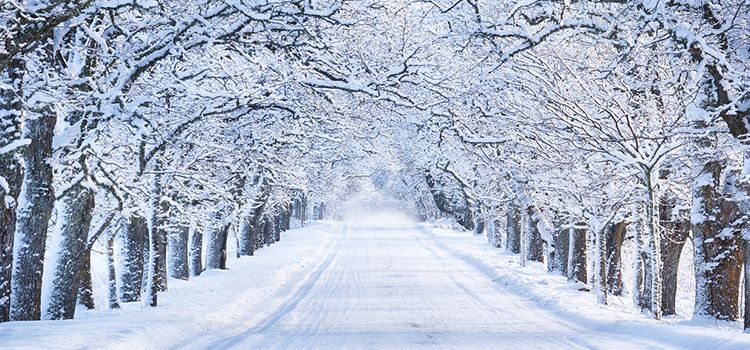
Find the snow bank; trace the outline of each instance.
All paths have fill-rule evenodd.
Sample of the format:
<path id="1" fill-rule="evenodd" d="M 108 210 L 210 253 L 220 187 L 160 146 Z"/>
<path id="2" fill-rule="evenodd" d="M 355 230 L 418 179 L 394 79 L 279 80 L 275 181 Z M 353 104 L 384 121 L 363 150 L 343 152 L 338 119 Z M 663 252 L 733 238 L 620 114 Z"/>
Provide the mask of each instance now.
<path id="1" fill-rule="evenodd" d="M 283 233 L 281 242 L 257 251 L 255 256 L 229 260 L 229 270 L 210 270 L 188 281 L 170 279 L 168 292 L 159 295 L 159 306 L 155 308 L 144 307 L 138 303 L 123 304 L 121 310 L 98 310 L 78 312 L 76 320 L 56 321 L 12 322 L 0 324 L 0 349 L 36 349 L 43 348 L 66 349 L 95 348 L 122 349 L 143 349 L 180 347 L 188 340 L 199 334 L 222 328 L 255 324 L 281 305 L 259 305 L 266 300 L 282 303 L 286 298 L 268 298 L 277 295 L 286 295 L 299 288 L 308 273 L 321 262 L 342 230 L 343 224 L 328 222 L 315 222 L 306 227 Z"/>
<path id="2" fill-rule="evenodd" d="M 742 322 L 717 322 L 712 319 L 686 319 L 668 318 L 660 321 L 654 320 L 634 309 L 628 297 L 611 297 L 611 305 L 604 306 L 597 304 L 595 293 L 579 291 L 580 283 L 569 283 L 566 278 L 560 275 L 547 273 L 543 264 L 530 261 L 526 267 L 520 267 L 519 256 L 505 253 L 503 249 L 488 248 L 485 237 L 479 237 L 429 224 L 421 224 L 422 232 L 435 239 L 438 246 L 480 270 L 504 288 L 513 291 L 522 296 L 533 299 L 544 308 L 595 333 L 610 333 L 620 335 L 633 335 L 633 339 L 646 339 L 664 344 L 665 348 L 694 349 L 750 349 L 750 335 L 742 333 Z"/>

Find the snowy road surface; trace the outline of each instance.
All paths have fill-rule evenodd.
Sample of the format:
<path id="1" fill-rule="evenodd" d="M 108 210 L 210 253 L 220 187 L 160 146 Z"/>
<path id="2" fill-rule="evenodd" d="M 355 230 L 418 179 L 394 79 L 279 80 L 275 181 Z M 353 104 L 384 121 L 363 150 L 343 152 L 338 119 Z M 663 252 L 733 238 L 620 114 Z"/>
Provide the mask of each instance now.
<path id="1" fill-rule="evenodd" d="M 100 310 L 81 312 L 71 321 L 15 322 L 0 324 L 0 349 L 34 348 L 201 349 L 269 349 L 410 348 L 513 349 L 750 349 L 750 336 L 733 329 L 719 329 L 710 325 L 675 320 L 670 324 L 651 320 L 639 314 L 595 306 L 590 293 L 577 292 L 560 276 L 546 274 L 541 265 L 519 269 L 516 258 L 486 247 L 483 237 L 474 237 L 469 233 L 435 229 L 402 220 L 388 223 L 377 217 L 373 220 L 350 223 L 316 223 L 304 229 L 290 231 L 281 242 L 258 252 L 256 256 L 229 261 L 230 271 L 210 271 L 188 282 L 170 280 L 170 291 L 160 296 L 160 307 L 144 308 L 136 303 L 127 304 L 119 311 Z"/>

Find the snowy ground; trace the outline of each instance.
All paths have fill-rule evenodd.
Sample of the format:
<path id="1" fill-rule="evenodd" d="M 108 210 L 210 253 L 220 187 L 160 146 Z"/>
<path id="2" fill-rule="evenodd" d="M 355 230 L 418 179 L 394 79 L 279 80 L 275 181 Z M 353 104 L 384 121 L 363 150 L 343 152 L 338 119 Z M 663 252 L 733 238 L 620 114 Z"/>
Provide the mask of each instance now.
<path id="1" fill-rule="evenodd" d="M 486 247 L 485 238 L 381 216 L 348 224 L 325 222 L 289 232 L 282 242 L 260 251 L 257 256 L 230 261 L 231 271 L 212 271 L 190 282 L 170 281 L 170 291 L 160 296 L 162 305 L 154 310 L 132 304 L 117 312 L 101 311 L 85 312 L 75 321 L 50 321 L 0 324 L 0 348 L 109 348 L 130 349 L 153 348 L 223 349 L 376 348 L 539 348 L 666 349 L 677 348 L 750 349 L 750 335 L 741 334 L 736 325 L 674 320 L 657 322 L 621 306 L 598 307 L 590 293 L 579 292 L 561 276 L 547 275 L 540 264 L 520 269 L 516 258 Z"/>

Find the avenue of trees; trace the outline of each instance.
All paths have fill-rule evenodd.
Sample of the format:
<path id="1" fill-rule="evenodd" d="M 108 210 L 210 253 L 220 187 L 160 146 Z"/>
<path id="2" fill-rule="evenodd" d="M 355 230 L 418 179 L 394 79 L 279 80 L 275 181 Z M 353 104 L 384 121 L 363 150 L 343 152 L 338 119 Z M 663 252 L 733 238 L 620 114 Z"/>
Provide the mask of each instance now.
<path id="1" fill-rule="evenodd" d="M 608 0 L 604 1 L 346 0 L 249 0 L 9 1 L 0 4 L 0 188 L 3 194 L 0 222 L 0 321 L 73 318 L 77 303 L 91 308 L 90 252 L 96 242 L 107 247 L 110 264 L 110 307 L 137 300 L 156 307 L 159 293 L 167 289 L 167 276 L 188 279 L 206 269 L 227 269 L 227 241 L 236 240 L 239 255 L 252 255 L 254 250 L 278 240 L 291 221 L 326 217 L 356 191 L 388 192 L 422 220 L 450 217 L 470 231 L 487 234 L 491 245 L 545 264 L 549 270 L 585 284 L 603 305 L 620 295 L 630 295 L 635 306 L 658 318 L 675 313 L 677 273 L 684 244 L 692 245 L 696 291 L 695 315 L 750 323 L 750 282 L 744 277 L 750 270 L 750 3 L 742 0 L 688 1 Z M 632 269 L 631 290 L 623 290 L 623 269 Z M 623 256 L 623 244 L 634 247 L 632 259 Z"/>

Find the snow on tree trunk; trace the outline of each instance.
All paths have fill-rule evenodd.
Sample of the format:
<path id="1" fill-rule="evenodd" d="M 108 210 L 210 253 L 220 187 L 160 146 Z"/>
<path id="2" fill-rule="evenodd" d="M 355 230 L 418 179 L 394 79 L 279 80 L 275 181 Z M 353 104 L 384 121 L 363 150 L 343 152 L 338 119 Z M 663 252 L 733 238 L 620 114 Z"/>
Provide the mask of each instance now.
<path id="1" fill-rule="evenodd" d="M 4 183 L 0 188 L 0 322 L 8 321 L 10 315 L 11 280 L 13 256 L 13 244 L 16 221 L 16 205 L 21 189 L 23 178 L 23 170 L 17 150 L 0 153 L 0 180 Z M 9 62 L 7 67 L 0 72 L 0 126 L 0 148 L 15 146 L 19 147 L 31 140 L 21 138 L 22 116 L 22 101 L 19 99 L 24 68 L 24 60 L 17 58 L 12 58 Z"/>
<path id="2" fill-rule="evenodd" d="M 169 275 L 175 279 L 189 280 L 189 263 L 188 258 L 189 244 L 188 239 L 190 227 L 180 223 L 173 223 L 168 235 L 169 241 L 168 245 L 169 267 Z"/>
<path id="3" fill-rule="evenodd" d="M 146 250 L 148 249 L 149 236 L 148 225 L 147 221 L 141 216 L 133 215 L 129 219 L 120 241 L 123 245 L 120 251 L 122 258 L 122 266 L 120 295 L 123 302 L 130 302 L 139 301 L 141 296 L 141 290 L 147 258 Z"/>
<path id="4" fill-rule="evenodd" d="M 168 220 L 170 216 L 171 206 L 167 200 L 161 200 L 158 207 L 159 209 L 156 218 L 157 227 L 156 231 L 157 237 L 157 245 L 156 260 L 157 262 L 155 274 L 156 287 L 158 292 L 165 292 L 168 288 L 167 283 L 168 277 L 167 264 L 168 254 L 167 249 L 168 237 L 168 233 L 170 229 Z"/>
<path id="5" fill-rule="evenodd" d="M 621 221 L 610 226 L 607 231 L 607 289 L 610 294 L 617 296 L 622 295 L 622 289 L 623 285 L 621 268 L 622 262 L 622 248 L 627 230 L 628 224 L 626 221 Z"/>
<path id="6" fill-rule="evenodd" d="M 655 185 L 653 179 L 653 171 L 647 171 L 645 175 L 647 192 L 646 201 L 646 213 L 649 242 L 648 250 L 649 254 L 650 278 L 650 284 L 646 285 L 650 287 L 650 309 L 655 319 L 661 319 L 662 315 L 663 284 L 662 281 L 662 259 L 661 252 L 662 230 L 657 226 L 658 213 L 655 189 Z"/>
<path id="7" fill-rule="evenodd" d="M 162 193 L 161 186 L 161 160 L 156 160 L 155 172 L 152 181 L 152 186 L 150 196 L 150 213 L 148 221 L 149 243 L 148 261 L 145 279 L 145 303 L 152 307 L 156 307 L 158 303 L 158 290 L 160 282 L 158 272 L 160 260 L 159 253 L 160 248 L 159 227 L 160 221 L 159 217 L 161 210 L 161 197 Z"/>
<path id="8" fill-rule="evenodd" d="M 57 256 L 52 258 L 56 260 L 52 266 L 55 270 L 53 281 L 53 285 L 46 316 L 51 319 L 70 319 L 74 317 L 84 255 L 88 254 L 87 244 L 92 215 L 95 205 L 94 192 L 80 185 L 75 185 L 64 194 L 57 217 L 58 223 L 55 233 L 61 235 Z"/>
<path id="9" fill-rule="evenodd" d="M 489 221 L 487 231 L 488 243 L 491 247 L 496 248 L 502 248 L 501 224 L 500 219 L 494 218 Z"/>
<path id="10" fill-rule="evenodd" d="M 107 257 L 108 279 L 108 291 L 109 309 L 119 309 L 119 302 L 117 292 L 117 280 L 114 257 L 114 246 L 115 236 L 113 233 L 107 240 Z"/>
<path id="11" fill-rule="evenodd" d="M 13 265 L 10 320 L 38 320 L 41 316 L 41 300 L 42 278 L 48 225 L 53 207 L 55 195 L 52 187 L 53 170 L 49 160 L 52 153 L 52 142 L 56 120 L 56 113 L 51 106 L 46 105 L 32 112 L 25 122 L 24 138 L 32 140 L 23 152 L 24 176 L 19 201 L 13 248 Z"/>
<path id="12" fill-rule="evenodd" d="M 528 226 L 527 231 L 527 256 L 529 260 L 534 261 L 540 262 L 544 262 L 544 247 L 545 243 L 542 239 L 541 234 L 533 218 L 530 216 L 527 221 Z"/>
<path id="13" fill-rule="evenodd" d="M 521 250 L 521 240 L 520 236 L 521 230 L 521 212 L 519 207 L 509 203 L 506 214 L 507 219 L 506 222 L 506 242 L 507 240 L 506 249 L 510 252 L 516 254 L 520 254 Z"/>
<path id="14" fill-rule="evenodd" d="M 595 239 L 595 246 L 593 250 L 594 256 L 594 284 L 593 288 L 599 304 L 605 305 L 608 303 L 607 296 L 607 274 L 607 249 L 606 245 L 607 241 L 606 236 L 606 227 L 602 223 L 598 216 L 593 215 L 589 224 Z"/>
<path id="15" fill-rule="evenodd" d="M 199 276 L 203 270 L 202 260 L 203 262 L 202 253 L 203 239 L 202 228 L 199 228 L 196 224 L 192 223 L 191 228 L 192 232 L 190 240 L 190 272 L 192 276 Z"/>
<path id="16" fill-rule="evenodd" d="M 694 237 L 694 246 L 696 277 L 696 314 L 710 316 L 723 320 L 736 320 L 739 316 L 739 292 L 742 269 L 742 241 L 739 229 L 731 226 L 742 216 L 737 203 L 722 192 L 723 176 L 725 176 L 725 162 L 720 159 L 712 159 L 702 164 L 698 178 L 694 179 L 693 198 L 693 206 L 691 214 L 692 230 Z"/>

